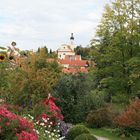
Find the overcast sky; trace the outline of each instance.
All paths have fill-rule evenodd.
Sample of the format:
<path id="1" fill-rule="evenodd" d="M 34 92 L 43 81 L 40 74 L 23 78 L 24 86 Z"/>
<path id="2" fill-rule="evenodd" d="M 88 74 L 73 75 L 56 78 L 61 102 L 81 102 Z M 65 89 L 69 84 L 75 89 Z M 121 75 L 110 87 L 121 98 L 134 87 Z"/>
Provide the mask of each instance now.
<path id="1" fill-rule="evenodd" d="M 85 46 L 89 44 L 90 40 L 94 37 L 96 28 L 100 21 L 103 11 L 105 4 L 111 0 L 0 0 L 0 46 L 7 46 L 13 41 L 17 41 L 17 46 L 21 49 L 31 49 L 36 50 L 38 47 L 46 45 L 49 48 L 56 50 L 62 44 L 69 42 L 70 35 L 73 31 L 75 38 L 75 42 L 77 45 L 81 45 Z"/>

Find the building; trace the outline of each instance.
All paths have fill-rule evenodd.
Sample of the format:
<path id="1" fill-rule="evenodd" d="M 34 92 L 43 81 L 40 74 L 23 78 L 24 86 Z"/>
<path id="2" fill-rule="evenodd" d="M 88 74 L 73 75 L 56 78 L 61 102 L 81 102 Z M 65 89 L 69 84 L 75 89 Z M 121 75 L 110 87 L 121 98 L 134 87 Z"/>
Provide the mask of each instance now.
<path id="1" fill-rule="evenodd" d="M 76 55 L 74 49 L 75 49 L 74 38 L 73 34 L 72 32 L 70 39 L 70 44 L 65 44 L 60 47 L 57 51 L 58 57 L 58 63 L 63 67 L 62 71 L 65 73 L 73 73 L 71 74 L 80 73 L 78 72 L 86 73 L 88 72 L 89 62 L 87 60 L 83 60 L 81 59 L 81 55 Z"/>
<path id="2" fill-rule="evenodd" d="M 72 32 L 70 39 L 70 44 L 65 44 L 61 45 L 61 47 L 57 50 L 58 58 L 59 59 L 65 59 L 65 56 L 70 55 L 75 55 L 74 48 L 75 50 L 74 39 L 73 34 Z"/>

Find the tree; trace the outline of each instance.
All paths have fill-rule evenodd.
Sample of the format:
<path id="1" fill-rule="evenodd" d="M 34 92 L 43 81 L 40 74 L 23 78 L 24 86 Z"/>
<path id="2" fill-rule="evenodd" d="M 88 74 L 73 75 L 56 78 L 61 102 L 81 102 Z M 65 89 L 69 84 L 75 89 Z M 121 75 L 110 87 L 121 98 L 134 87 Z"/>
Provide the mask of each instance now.
<path id="1" fill-rule="evenodd" d="M 58 83 L 55 87 L 54 91 L 55 95 L 58 99 L 58 103 L 57 101 L 58 106 L 62 109 L 62 115 L 63 113 L 65 117 L 64 118 L 66 122 L 77 123 L 75 122 L 80 122 L 84 119 L 82 117 L 82 119 L 76 116 L 80 115 L 79 114 L 79 110 L 81 106 L 78 104 L 82 104 L 80 103 L 85 97 L 85 95 L 87 95 L 91 89 L 90 85 L 91 85 L 90 81 L 88 80 L 87 75 L 83 74 L 78 74 L 80 75 L 65 75 L 60 79 Z M 85 117 L 84 115 L 83 117 Z"/>
<path id="2" fill-rule="evenodd" d="M 6 71 L 6 67 L 1 70 L 5 73 L 10 72 L 5 76 L 6 75 L 1 76 L 5 79 L 3 79 L 3 83 L 6 82 L 6 86 L 1 95 L 6 98 L 8 103 L 12 103 L 18 105 L 22 107 L 32 108 L 33 106 L 37 104 L 42 100 L 48 96 L 48 92 L 49 94 L 52 90 L 52 89 L 57 82 L 59 78 L 61 75 L 61 68 L 57 62 L 47 62 L 47 57 L 44 51 L 40 50 L 40 53 L 34 53 L 31 55 L 29 55 L 23 59 L 21 59 L 21 66 L 11 70 L 9 66 Z M 0 89 L 1 91 L 2 89 L 2 88 Z"/>
<path id="3" fill-rule="evenodd" d="M 92 56 L 95 60 L 97 64 L 97 68 L 95 72 L 94 72 L 96 75 L 96 79 L 98 83 L 96 88 L 105 92 L 108 94 L 108 101 L 112 101 L 112 96 L 114 96 L 118 94 L 119 93 L 123 93 L 129 95 L 134 96 L 139 93 L 140 82 L 139 81 L 139 72 L 140 68 L 138 62 L 139 64 L 140 56 L 140 38 L 139 40 L 140 32 L 140 28 L 139 30 L 140 22 L 140 13 L 138 9 L 140 5 L 140 1 L 138 0 L 131 0 L 133 1 L 125 0 L 117 0 L 111 4 L 111 6 L 107 5 L 100 24 L 97 30 L 98 44 L 96 43 L 91 42 L 92 46 L 91 51 Z"/>
<path id="4" fill-rule="evenodd" d="M 90 48 L 86 47 L 85 48 L 80 45 L 79 47 L 78 45 L 75 49 L 75 51 L 77 55 L 81 55 L 82 59 L 86 59 L 84 60 L 89 59 L 89 56 Z"/>

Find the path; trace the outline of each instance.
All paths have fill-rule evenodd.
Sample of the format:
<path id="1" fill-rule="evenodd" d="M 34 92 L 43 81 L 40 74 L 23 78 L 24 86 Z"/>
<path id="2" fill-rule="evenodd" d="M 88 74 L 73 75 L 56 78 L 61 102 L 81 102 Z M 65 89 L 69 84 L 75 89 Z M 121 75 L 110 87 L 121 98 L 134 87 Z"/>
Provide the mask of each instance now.
<path id="1" fill-rule="evenodd" d="M 106 138 L 94 135 L 98 140 L 108 140 L 110 139 Z"/>

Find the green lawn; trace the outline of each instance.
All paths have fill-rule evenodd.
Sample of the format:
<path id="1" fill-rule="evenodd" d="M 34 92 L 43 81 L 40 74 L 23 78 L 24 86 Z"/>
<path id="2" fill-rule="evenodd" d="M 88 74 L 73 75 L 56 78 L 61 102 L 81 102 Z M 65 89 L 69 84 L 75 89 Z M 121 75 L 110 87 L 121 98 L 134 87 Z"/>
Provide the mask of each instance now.
<path id="1" fill-rule="evenodd" d="M 90 129 L 91 133 L 95 135 L 107 138 L 110 140 L 136 140 L 136 138 L 135 137 L 127 138 L 122 138 L 116 135 L 114 134 L 116 133 L 112 133 L 110 129 L 107 129 L 103 128 L 101 129 Z M 140 138 L 140 135 L 139 136 Z"/>

